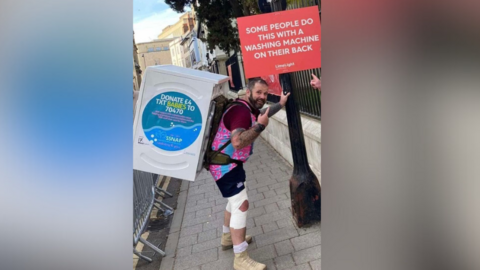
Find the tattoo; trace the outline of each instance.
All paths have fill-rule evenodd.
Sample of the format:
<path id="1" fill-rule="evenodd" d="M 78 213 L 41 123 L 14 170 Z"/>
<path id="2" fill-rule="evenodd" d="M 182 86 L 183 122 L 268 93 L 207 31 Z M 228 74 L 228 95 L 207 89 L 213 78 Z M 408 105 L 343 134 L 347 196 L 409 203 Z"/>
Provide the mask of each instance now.
<path id="1" fill-rule="evenodd" d="M 270 108 L 268 116 L 269 118 L 278 112 L 283 107 L 280 103 L 276 103 L 268 107 Z M 265 108 L 260 110 L 260 114 L 266 113 L 265 112 L 267 108 Z"/>
<path id="2" fill-rule="evenodd" d="M 241 149 L 253 143 L 253 141 L 261 134 L 257 132 L 256 132 L 254 127 L 249 128 L 251 129 L 241 131 L 240 133 L 238 132 L 235 133 L 235 134 L 240 142 L 239 146 L 235 148 L 240 149 Z M 232 140 L 234 136 L 234 135 L 232 132 Z M 238 129 L 234 131 L 234 132 L 238 130 Z"/>
<path id="3" fill-rule="evenodd" d="M 231 134 L 231 138 L 232 138 L 238 134 L 246 130 L 243 128 L 238 128 L 234 130 Z"/>

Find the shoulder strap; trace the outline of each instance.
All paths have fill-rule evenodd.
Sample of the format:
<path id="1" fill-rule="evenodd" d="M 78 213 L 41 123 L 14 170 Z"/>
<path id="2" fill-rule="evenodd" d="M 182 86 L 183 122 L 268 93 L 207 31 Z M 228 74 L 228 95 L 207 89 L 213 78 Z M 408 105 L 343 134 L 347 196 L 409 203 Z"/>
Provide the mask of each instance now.
<path id="1" fill-rule="evenodd" d="M 231 142 L 230 138 L 224 145 L 221 145 L 223 146 L 219 148 L 219 149 L 212 152 L 211 157 L 212 159 L 219 153 L 227 147 Z"/>
<path id="2" fill-rule="evenodd" d="M 226 148 L 231 142 L 231 139 L 229 139 L 224 145 L 217 150 L 216 151 L 216 152 L 220 152 Z"/>
<path id="3" fill-rule="evenodd" d="M 251 113 L 251 109 L 250 106 L 244 103 L 244 100 L 243 102 L 238 100 L 233 101 L 231 104 L 228 105 L 226 109 L 230 109 L 232 107 L 240 104 L 248 108 L 248 109 Z"/>
<path id="4" fill-rule="evenodd" d="M 217 155 L 231 143 L 231 140 L 228 140 L 224 145 L 217 150 L 212 153 L 211 155 L 211 159 L 212 159 Z M 239 165 L 243 163 L 242 161 L 230 158 L 229 157 L 229 161 L 232 163 L 237 163 L 235 164 Z"/>

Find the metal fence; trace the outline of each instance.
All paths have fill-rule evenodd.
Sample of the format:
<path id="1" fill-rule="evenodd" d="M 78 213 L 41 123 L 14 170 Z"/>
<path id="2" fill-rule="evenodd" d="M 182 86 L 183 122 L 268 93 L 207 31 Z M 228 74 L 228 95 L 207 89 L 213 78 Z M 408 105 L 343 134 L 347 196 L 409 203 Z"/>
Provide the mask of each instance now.
<path id="1" fill-rule="evenodd" d="M 287 7 L 286 9 L 288 10 L 305 7 L 311 6 L 318 5 L 319 9 L 319 13 L 321 10 L 321 1 L 317 0 L 287 0 Z"/>
<path id="2" fill-rule="evenodd" d="M 166 204 L 155 198 L 155 194 L 162 196 L 167 195 L 171 197 L 173 195 L 162 189 L 157 187 L 159 179 L 156 175 L 141 171 L 134 170 L 133 173 L 133 253 L 143 259 L 152 263 L 152 259 L 144 255 L 140 252 L 136 250 L 136 246 L 139 241 L 150 248 L 155 252 L 153 256 L 158 253 L 165 257 L 165 252 L 143 238 L 141 236 L 144 232 L 148 224 L 153 207 L 158 209 L 163 212 L 165 217 L 169 216 L 173 213 L 173 209 Z"/>
<path id="3" fill-rule="evenodd" d="M 310 82 L 312 78 L 311 74 L 315 74 L 319 79 L 321 75 L 321 69 L 313 69 L 311 70 L 307 70 L 296 72 L 290 73 L 291 77 L 292 84 L 293 90 L 295 93 L 296 103 L 301 113 L 310 116 L 314 118 L 321 119 L 321 92 L 311 87 Z M 270 103 L 275 103 L 280 101 L 280 97 L 275 95 L 268 95 L 267 100 Z"/>
<path id="4" fill-rule="evenodd" d="M 321 76 L 321 68 L 308 70 L 290 73 L 292 83 L 293 91 L 295 91 L 296 104 L 297 104 L 301 113 L 321 120 L 321 92 L 311 87 L 310 82 L 312 78 L 311 74 L 315 74 L 319 79 Z M 320 15 L 321 13 L 321 2 L 316 0 L 287 0 L 287 10 L 318 5 Z M 267 101 L 274 103 L 279 101 L 280 97 L 273 95 L 268 95 Z"/>
<path id="5" fill-rule="evenodd" d="M 318 90 L 313 88 L 310 84 L 312 78 L 311 74 L 315 74 L 319 79 L 321 73 L 320 69 L 314 69 L 312 70 L 306 70 L 292 73 L 291 76 L 292 85 L 295 90 L 295 96 L 300 112 L 309 116 L 320 119 L 321 117 L 321 92 Z"/>

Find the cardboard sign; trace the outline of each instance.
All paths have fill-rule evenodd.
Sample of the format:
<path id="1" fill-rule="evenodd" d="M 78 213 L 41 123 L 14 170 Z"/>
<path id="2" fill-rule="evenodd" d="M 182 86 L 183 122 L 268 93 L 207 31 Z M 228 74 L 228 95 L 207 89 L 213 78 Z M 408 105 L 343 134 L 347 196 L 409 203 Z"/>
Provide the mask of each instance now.
<path id="1" fill-rule="evenodd" d="M 285 73 L 321 67 L 321 27 L 319 13 L 317 5 L 311 7 L 238 18 L 237 20 L 242 53 L 244 62 L 245 74 L 247 78 L 257 77 L 267 75 Z"/>

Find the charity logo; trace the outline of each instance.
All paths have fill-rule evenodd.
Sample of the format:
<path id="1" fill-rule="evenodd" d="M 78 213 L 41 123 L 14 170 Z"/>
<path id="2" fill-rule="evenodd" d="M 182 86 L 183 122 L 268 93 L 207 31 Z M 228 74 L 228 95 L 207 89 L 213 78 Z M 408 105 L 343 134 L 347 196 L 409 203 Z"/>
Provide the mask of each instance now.
<path id="1" fill-rule="evenodd" d="M 152 145 L 166 151 L 178 151 L 186 148 L 193 144 L 198 137 L 202 128 L 202 118 L 200 110 L 195 102 L 188 96 L 182 93 L 172 91 L 159 94 L 150 100 L 147 104 L 142 115 L 142 127 L 145 133 L 146 139 L 150 141 Z"/>

